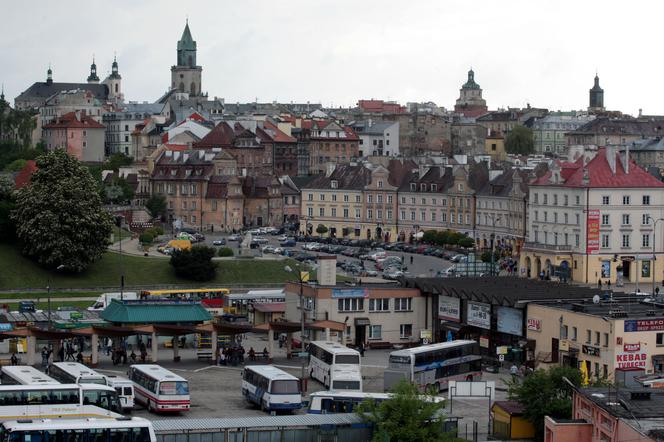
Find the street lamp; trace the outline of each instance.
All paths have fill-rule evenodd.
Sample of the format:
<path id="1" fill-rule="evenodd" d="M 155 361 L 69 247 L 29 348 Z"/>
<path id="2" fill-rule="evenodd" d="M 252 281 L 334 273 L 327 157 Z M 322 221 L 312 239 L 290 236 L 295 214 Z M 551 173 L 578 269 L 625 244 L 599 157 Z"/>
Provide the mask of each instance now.
<path id="1" fill-rule="evenodd" d="M 297 274 L 297 280 L 299 284 L 299 295 L 301 315 L 300 322 L 301 320 L 300 327 L 301 325 L 300 347 L 301 353 L 305 353 L 304 352 L 304 343 L 305 321 L 304 296 L 303 298 L 303 286 L 305 281 L 303 276 L 303 272 L 299 271 L 295 274 Z M 305 361 L 304 357 L 300 354 L 301 362 L 301 378 L 304 388 L 304 382 L 306 374 Z M 286 265 L 284 268 L 285 271 L 289 273 L 296 273 L 290 266 Z M 299 264 L 296 265 L 299 267 Z"/>
<path id="2" fill-rule="evenodd" d="M 659 221 L 664 221 L 664 218 L 655 219 L 648 215 L 646 220 L 654 221 L 653 230 L 653 242 L 652 246 L 653 252 L 653 259 L 651 271 L 652 273 L 652 295 L 654 296 L 655 292 L 656 282 L 655 274 L 656 262 L 656 226 Z M 637 268 L 637 272 L 639 271 Z"/>

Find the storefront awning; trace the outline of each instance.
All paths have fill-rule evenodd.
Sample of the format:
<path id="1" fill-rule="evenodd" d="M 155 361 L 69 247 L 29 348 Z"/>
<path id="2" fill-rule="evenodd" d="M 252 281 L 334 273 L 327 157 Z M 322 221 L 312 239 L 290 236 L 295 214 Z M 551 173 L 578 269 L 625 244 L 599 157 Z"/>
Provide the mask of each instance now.
<path id="1" fill-rule="evenodd" d="M 449 330 L 454 332 L 458 332 L 463 328 L 467 326 L 467 325 L 462 323 L 446 322 L 442 322 L 440 327 L 444 330 Z"/>
<path id="2" fill-rule="evenodd" d="M 370 321 L 369 318 L 354 318 L 355 326 L 368 326 L 370 325 Z"/>

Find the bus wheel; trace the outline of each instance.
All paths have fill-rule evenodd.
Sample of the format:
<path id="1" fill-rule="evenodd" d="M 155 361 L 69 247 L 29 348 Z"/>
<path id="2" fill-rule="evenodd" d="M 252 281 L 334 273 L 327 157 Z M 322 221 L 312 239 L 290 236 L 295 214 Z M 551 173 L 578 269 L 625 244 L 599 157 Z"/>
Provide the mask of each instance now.
<path id="1" fill-rule="evenodd" d="M 434 390 L 436 393 L 437 395 L 440 391 L 440 383 L 438 382 L 437 381 L 434 385 Z"/>

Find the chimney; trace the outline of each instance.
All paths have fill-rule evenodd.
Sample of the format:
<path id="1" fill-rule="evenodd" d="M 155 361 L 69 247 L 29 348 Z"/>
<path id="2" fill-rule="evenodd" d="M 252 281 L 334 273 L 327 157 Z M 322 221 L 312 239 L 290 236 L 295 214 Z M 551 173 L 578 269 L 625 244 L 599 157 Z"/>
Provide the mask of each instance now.
<path id="1" fill-rule="evenodd" d="M 607 162 L 610 168 L 613 175 L 617 174 L 616 173 L 616 151 L 615 147 L 611 145 L 607 145 L 605 148 L 605 154 Z"/>

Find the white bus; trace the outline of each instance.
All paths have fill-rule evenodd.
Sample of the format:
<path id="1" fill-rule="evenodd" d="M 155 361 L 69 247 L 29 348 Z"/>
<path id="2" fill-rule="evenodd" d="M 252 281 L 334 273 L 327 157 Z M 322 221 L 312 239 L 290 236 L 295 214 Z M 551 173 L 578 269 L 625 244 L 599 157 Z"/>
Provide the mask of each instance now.
<path id="1" fill-rule="evenodd" d="M 0 385 L 0 416 L 30 416 L 42 413 L 50 415 L 66 414 L 99 415 L 99 410 L 103 409 L 103 414 L 107 416 L 116 416 L 120 410 L 115 391 L 107 386 L 79 384 L 43 384 L 39 385 Z M 95 409 L 93 413 L 83 411 L 91 407 Z"/>
<path id="2" fill-rule="evenodd" d="M 309 345 L 308 349 L 309 355 L 309 371 L 310 377 L 319 381 L 327 388 L 334 390 L 349 390 L 362 391 L 362 381 L 360 363 L 360 355 L 358 351 L 347 347 L 337 342 L 319 341 L 312 341 Z"/>
<path id="3" fill-rule="evenodd" d="M 357 406 L 365 400 L 371 399 L 379 403 L 390 398 L 390 395 L 385 393 L 373 393 L 346 391 L 319 391 L 310 394 L 308 413 L 314 414 L 352 413 L 357 411 Z"/>
<path id="4" fill-rule="evenodd" d="M 0 375 L 0 381 L 2 385 L 36 385 L 47 384 L 56 385 L 60 383 L 57 380 L 51 377 L 31 366 L 23 365 L 18 365 L 16 366 L 3 366 Z"/>
<path id="5" fill-rule="evenodd" d="M 107 385 L 115 389 L 118 395 L 120 405 L 123 410 L 129 410 L 133 409 L 135 400 L 134 399 L 134 387 L 132 381 L 123 377 L 112 375 L 105 375 L 106 385 Z"/>
<path id="6" fill-rule="evenodd" d="M 384 387 L 387 392 L 402 379 L 406 379 L 414 383 L 421 389 L 434 388 L 435 392 L 446 389 L 450 380 L 479 380 L 481 376 L 481 357 L 479 353 L 479 347 L 476 341 L 468 340 L 456 340 L 395 351 L 390 353 L 387 368 L 384 373 Z"/>
<path id="7" fill-rule="evenodd" d="M 114 442 L 118 441 L 127 442 L 156 442 L 156 437 L 151 422 L 145 419 L 136 417 L 120 417 L 113 419 L 97 419 L 93 418 L 83 419 L 26 419 L 5 421 L 0 426 L 0 442 Z"/>
<path id="8" fill-rule="evenodd" d="M 95 384 L 99 384 L 106 385 L 106 380 L 104 376 L 82 364 L 77 362 L 55 362 L 49 365 L 48 371 L 49 375 L 61 383 L 72 384 L 76 383 Z"/>
<path id="9" fill-rule="evenodd" d="M 137 364 L 130 366 L 129 373 L 129 379 L 133 382 L 136 402 L 142 403 L 150 411 L 156 411 L 173 412 L 186 411 L 190 409 L 190 397 L 188 384 L 187 380 L 169 371 L 158 365 L 150 364 Z"/>
<path id="10" fill-rule="evenodd" d="M 298 409 L 302 407 L 302 399 L 300 385 L 298 378 L 278 368 L 268 365 L 260 366 L 246 366 L 243 371 L 242 376 L 242 393 L 247 400 L 260 406 L 263 411 L 290 410 Z"/>

